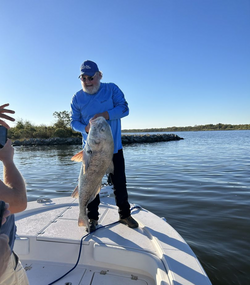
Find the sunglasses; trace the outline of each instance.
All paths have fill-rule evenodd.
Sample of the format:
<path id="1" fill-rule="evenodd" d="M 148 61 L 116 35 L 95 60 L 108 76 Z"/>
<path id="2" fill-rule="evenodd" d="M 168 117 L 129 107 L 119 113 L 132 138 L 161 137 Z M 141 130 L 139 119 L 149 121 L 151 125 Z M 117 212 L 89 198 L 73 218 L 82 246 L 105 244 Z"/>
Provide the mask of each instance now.
<path id="1" fill-rule="evenodd" d="M 86 76 L 88 77 L 83 76 L 83 75 L 79 77 L 81 81 L 86 82 L 88 80 L 89 81 L 93 81 L 95 76 L 96 76 L 96 72 L 95 75 L 91 76 Z"/>

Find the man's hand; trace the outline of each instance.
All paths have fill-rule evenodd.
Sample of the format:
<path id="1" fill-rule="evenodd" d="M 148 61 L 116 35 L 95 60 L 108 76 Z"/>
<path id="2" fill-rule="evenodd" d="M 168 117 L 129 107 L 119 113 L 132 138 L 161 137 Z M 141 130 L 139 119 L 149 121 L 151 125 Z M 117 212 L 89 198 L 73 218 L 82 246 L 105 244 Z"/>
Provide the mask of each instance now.
<path id="1" fill-rule="evenodd" d="M 109 118 L 109 114 L 106 110 L 105 112 L 96 114 L 97 115 L 93 115 L 95 116 L 90 119 L 93 120 L 99 117 L 104 117 L 107 121 Z"/>
<path id="2" fill-rule="evenodd" d="M 106 111 L 102 113 L 99 113 L 93 116 L 90 120 L 90 121 L 95 119 L 99 117 L 104 117 L 107 121 L 109 118 L 109 113 Z M 90 122 L 85 128 L 86 133 L 89 133 L 90 126 Z"/>
<path id="3" fill-rule="evenodd" d="M 5 164 L 7 164 L 9 162 L 13 162 L 14 151 L 14 147 L 13 149 L 11 142 L 12 143 L 10 139 L 7 139 L 7 141 L 3 148 L 0 149 L 0 161 L 1 161 Z"/>
<path id="4" fill-rule="evenodd" d="M 90 126 L 90 122 L 85 128 L 86 133 L 89 133 Z"/>

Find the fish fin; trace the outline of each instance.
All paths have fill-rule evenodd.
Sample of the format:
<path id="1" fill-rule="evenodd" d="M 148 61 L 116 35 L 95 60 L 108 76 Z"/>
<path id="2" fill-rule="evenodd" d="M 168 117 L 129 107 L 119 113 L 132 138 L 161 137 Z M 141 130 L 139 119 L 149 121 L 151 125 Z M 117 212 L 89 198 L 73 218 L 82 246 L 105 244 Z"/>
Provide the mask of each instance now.
<path id="1" fill-rule="evenodd" d="M 109 173 L 114 174 L 114 166 L 113 161 L 112 161 L 107 169 L 106 174 L 111 174 Z"/>
<path id="2" fill-rule="evenodd" d="M 79 162 L 83 161 L 83 155 L 84 157 L 83 151 L 84 150 L 81 151 L 74 155 L 71 159 L 73 161 Z"/>
<path id="3" fill-rule="evenodd" d="M 72 161 L 81 162 L 83 162 L 83 173 L 84 175 L 87 169 L 88 169 L 89 163 L 89 155 L 83 150 L 82 150 L 71 158 Z"/>
<path id="4" fill-rule="evenodd" d="M 71 197 L 76 198 L 80 197 L 79 196 L 78 187 L 78 185 L 77 185 L 74 190 L 72 194 L 71 193 Z"/>

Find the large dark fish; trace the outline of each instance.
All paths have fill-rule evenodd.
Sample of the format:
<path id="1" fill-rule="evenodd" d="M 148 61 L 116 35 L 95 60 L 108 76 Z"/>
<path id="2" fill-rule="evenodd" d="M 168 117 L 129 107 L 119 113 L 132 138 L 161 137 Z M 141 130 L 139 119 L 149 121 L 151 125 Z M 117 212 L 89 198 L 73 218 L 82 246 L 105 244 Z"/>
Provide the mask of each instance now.
<path id="1" fill-rule="evenodd" d="M 103 117 L 99 117 L 93 120 L 90 120 L 90 128 L 86 143 L 86 144 L 83 150 L 71 158 L 71 160 L 78 161 L 82 161 L 82 165 L 79 176 L 78 185 L 72 195 L 73 197 L 77 197 L 79 194 L 79 206 L 80 210 L 78 222 L 78 226 L 86 226 L 89 233 L 89 224 L 87 214 L 86 212 L 88 204 L 93 201 L 96 196 L 100 191 L 103 176 L 107 173 L 113 173 L 113 160 L 112 162 L 114 148 L 114 144 L 111 129 L 109 125 Z"/>

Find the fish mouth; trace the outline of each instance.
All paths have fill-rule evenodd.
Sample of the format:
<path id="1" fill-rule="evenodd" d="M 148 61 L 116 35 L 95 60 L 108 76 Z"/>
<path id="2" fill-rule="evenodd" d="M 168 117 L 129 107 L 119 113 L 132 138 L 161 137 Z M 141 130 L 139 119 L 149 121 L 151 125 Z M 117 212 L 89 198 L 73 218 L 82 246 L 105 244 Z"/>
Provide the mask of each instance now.
<path id="1" fill-rule="evenodd" d="M 95 122 L 96 119 L 90 119 L 89 122 L 91 128 Z"/>
<path id="2" fill-rule="evenodd" d="M 92 117 L 89 121 L 90 124 L 94 122 L 97 118 L 93 119 Z"/>
<path id="3" fill-rule="evenodd" d="M 96 118 L 93 119 L 92 117 L 89 121 L 90 125 L 95 122 L 95 121 L 100 120 L 101 117 L 98 117 Z M 103 118 L 104 118 L 104 117 L 103 116 Z"/>

